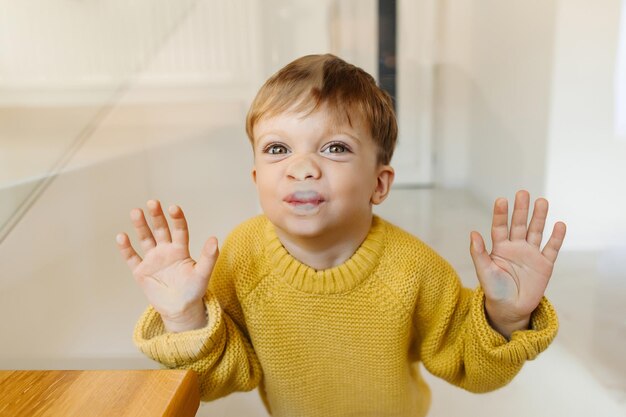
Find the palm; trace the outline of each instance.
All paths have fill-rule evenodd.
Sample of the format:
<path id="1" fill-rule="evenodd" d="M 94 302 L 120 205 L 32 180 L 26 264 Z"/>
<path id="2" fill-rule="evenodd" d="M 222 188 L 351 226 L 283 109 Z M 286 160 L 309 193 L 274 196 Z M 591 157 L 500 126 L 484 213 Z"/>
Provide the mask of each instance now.
<path id="1" fill-rule="evenodd" d="M 494 214 L 491 234 L 493 245 L 490 255 L 485 251 L 482 238 L 478 233 L 472 232 L 472 255 L 478 277 L 488 302 L 495 304 L 505 310 L 508 316 L 516 318 L 529 316 L 539 303 L 543 296 L 552 273 L 555 261 L 565 235 L 565 224 L 557 223 L 549 240 L 542 251 L 540 247 L 548 209 L 548 202 L 544 199 L 537 199 L 530 224 L 527 226 L 529 207 L 529 194 L 525 191 L 519 191 L 516 196 L 510 231 L 507 224 L 508 214 L 507 200 L 497 200 L 494 209 Z"/>
<path id="2" fill-rule="evenodd" d="M 158 201 L 150 201 L 148 205 L 153 225 L 152 230 L 148 224 L 142 210 L 136 209 L 131 212 L 131 217 L 144 254 L 143 260 L 133 248 L 126 234 L 119 234 L 118 239 L 118 246 L 122 255 L 150 303 L 159 313 L 164 320 L 176 321 L 191 306 L 198 306 L 202 302 L 214 264 L 218 256 L 217 243 L 216 238 L 209 238 L 205 244 L 198 262 L 190 257 L 188 228 L 184 214 L 178 206 L 170 208 L 172 227 L 170 228 Z"/>
<path id="3" fill-rule="evenodd" d="M 508 300 L 513 303 L 517 314 L 521 315 L 530 314 L 539 303 L 544 293 L 553 269 L 553 263 L 547 259 L 533 246 L 524 241 L 506 241 L 495 245 L 490 255 L 491 263 L 487 269 L 482 272 L 482 280 L 487 297 L 497 300 Z"/>
<path id="4" fill-rule="evenodd" d="M 187 247 L 172 243 L 161 243 L 146 253 L 141 263 L 133 270 L 133 274 L 143 289 L 149 301 L 153 306 L 157 306 L 166 311 L 174 311 L 179 303 L 185 304 L 202 297 L 207 285 L 208 277 L 201 276 L 195 269 L 196 262 L 191 258 Z"/>

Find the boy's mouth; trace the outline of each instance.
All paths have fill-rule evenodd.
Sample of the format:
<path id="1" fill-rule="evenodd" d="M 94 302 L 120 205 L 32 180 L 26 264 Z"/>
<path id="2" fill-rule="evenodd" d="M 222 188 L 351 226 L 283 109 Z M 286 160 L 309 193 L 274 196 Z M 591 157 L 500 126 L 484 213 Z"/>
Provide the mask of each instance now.
<path id="1" fill-rule="evenodd" d="M 284 201 L 289 204 L 299 207 L 304 207 L 308 206 L 315 207 L 319 205 L 325 201 L 324 197 L 320 194 L 314 191 L 298 191 L 291 194 L 284 198 Z"/>

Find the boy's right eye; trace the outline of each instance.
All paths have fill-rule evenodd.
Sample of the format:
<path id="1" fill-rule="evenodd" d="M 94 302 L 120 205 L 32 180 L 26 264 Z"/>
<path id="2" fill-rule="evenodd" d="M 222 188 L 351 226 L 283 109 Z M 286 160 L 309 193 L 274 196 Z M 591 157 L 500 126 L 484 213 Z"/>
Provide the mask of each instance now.
<path id="1" fill-rule="evenodd" d="M 289 152 L 288 151 L 287 147 L 281 144 L 272 144 L 267 147 L 264 150 L 265 153 L 279 155 L 286 154 Z"/>

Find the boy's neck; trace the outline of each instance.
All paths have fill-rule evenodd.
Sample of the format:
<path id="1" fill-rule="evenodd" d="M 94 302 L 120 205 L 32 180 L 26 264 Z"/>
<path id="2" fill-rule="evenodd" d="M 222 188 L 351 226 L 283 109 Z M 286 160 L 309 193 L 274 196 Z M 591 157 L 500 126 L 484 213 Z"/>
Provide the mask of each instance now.
<path id="1" fill-rule="evenodd" d="M 335 234 L 322 236 L 313 238 L 302 238 L 285 233 L 280 229 L 276 227 L 276 233 L 280 241 L 287 251 L 296 259 L 302 263 L 316 270 L 325 270 L 342 264 L 351 258 L 366 238 L 371 228 L 371 216 L 370 221 L 361 225 L 356 225 L 348 230 L 342 229 Z"/>

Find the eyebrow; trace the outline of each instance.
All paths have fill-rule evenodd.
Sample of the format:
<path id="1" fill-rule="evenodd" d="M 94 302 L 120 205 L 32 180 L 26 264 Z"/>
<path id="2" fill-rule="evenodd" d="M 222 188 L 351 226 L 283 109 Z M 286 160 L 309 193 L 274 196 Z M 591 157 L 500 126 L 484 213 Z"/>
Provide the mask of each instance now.
<path id="1" fill-rule="evenodd" d="M 360 138 L 342 129 L 327 129 L 323 132 L 325 136 L 330 136 L 343 135 L 347 136 L 351 138 L 360 144 L 362 141 Z M 274 134 L 285 137 L 291 136 L 288 133 L 280 129 L 274 129 L 260 135 L 255 141 L 260 141 L 266 136 Z"/>
<path id="2" fill-rule="evenodd" d="M 333 127 L 329 128 L 324 131 L 324 135 L 330 136 L 333 135 L 344 135 L 349 137 L 356 141 L 359 145 L 362 141 L 362 139 L 361 139 L 357 136 L 347 131 L 341 127 L 337 128 L 336 127 Z"/>
<path id="3" fill-rule="evenodd" d="M 275 129 L 268 131 L 258 136 L 259 137 L 254 139 L 260 140 L 264 138 L 266 136 L 271 135 L 286 136 L 290 136 L 285 131 L 278 129 Z"/>

